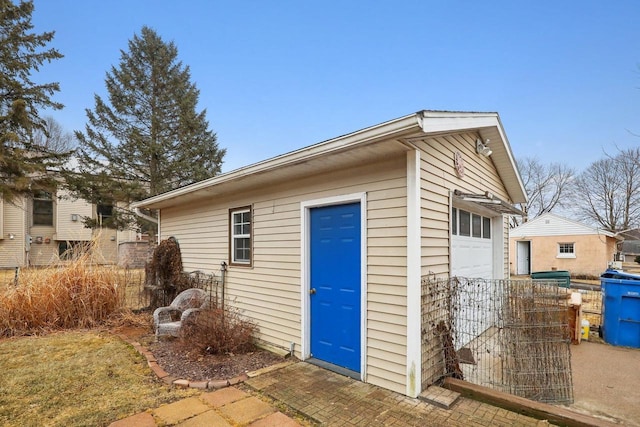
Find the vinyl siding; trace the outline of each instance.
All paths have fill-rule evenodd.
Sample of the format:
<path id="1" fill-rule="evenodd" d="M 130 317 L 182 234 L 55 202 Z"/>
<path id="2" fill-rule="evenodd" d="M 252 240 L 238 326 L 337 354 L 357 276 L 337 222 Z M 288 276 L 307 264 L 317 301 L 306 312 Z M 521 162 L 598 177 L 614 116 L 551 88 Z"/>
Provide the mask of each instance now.
<path id="1" fill-rule="evenodd" d="M 367 305 L 361 309 L 367 312 L 367 381 L 402 393 L 406 390 L 406 161 L 403 154 L 382 162 L 303 178 L 293 183 L 287 183 L 266 188 L 256 188 L 252 192 L 202 202 L 188 206 L 163 209 L 161 213 L 161 230 L 163 239 L 173 235 L 179 240 L 185 270 L 202 270 L 219 273 L 221 261 L 228 261 L 229 209 L 250 205 L 253 209 L 253 267 L 230 266 L 227 275 L 227 293 L 243 314 L 257 321 L 262 339 L 274 345 L 288 349 L 292 341 L 298 351 L 301 345 L 301 296 L 300 292 L 301 260 L 301 229 L 300 202 L 321 198 L 363 192 L 367 193 L 367 275 Z"/>
<path id="2" fill-rule="evenodd" d="M 475 151 L 476 133 L 465 133 L 430 138 L 416 144 L 422 152 L 421 159 L 421 217 L 422 239 L 422 276 L 431 273 L 441 276 L 448 276 L 450 259 L 450 235 L 449 230 L 450 196 L 453 191 L 459 190 L 465 193 L 483 193 L 487 190 L 503 200 L 509 201 L 509 197 L 503 184 L 491 159 L 478 155 Z M 456 151 L 460 152 L 464 161 L 464 176 L 460 179 L 456 173 L 453 157 Z M 508 249 L 508 234 L 504 234 L 503 246 Z M 505 251 L 505 271 L 508 271 L 508 251 Z"/>
<path id="3" fill-rule="evenodd" d="M 55 226 L 31 226 L 30 233 L 33 239 L 33 242 L 30 247 L 29 258 L 30 265 L 37 266 L 46 266 L 58 261 L 58 244 L 53 238 L 55 231 Z M 54 204 L 54 224 L 55 222 L 55 202 Z M 41 243 L 36 242 L 41 241 Z"/>
<path id="4" fill-rule="evenodd" d="M 102 229 L 92 230 L 84 227 L 82 217 L 95 217 L 95 206 L 79 199 L 70 199 L 67 193 L 60 191 L 54 201 L 54 226 L 32 226 L 33 201 L 29 198 L 21 198 L 12 203 L 0 203 L 0 215 L 4 229 L 4 239 L 0 239 L 0 268 L 10 268 L 27 265 L 40 266 L 45 266 L 59 261 L 58 246 L 60 241 L 89 241 L 95 238 L 97 245 L 94 260 L 99 263 L 117 263 L 118 243 L 122 241 L 136 241 L 136 232 L 128 230 L 121 232 L 110 229 Z M 29 253 L 25 253 L 27 234 L 34 238 Z M 71 221 L 72 214 L 78 215 L 78 221 Z M 42 243 L 36 243 L 36 237 L 42 237 Z M 12 240 L 8 239 L 9 232 L 16 237 Z M 45 243 L 48 237 L 50 243 Z"/>
<path id="5" fill-rule="evenodd" d="M 0 240 L 0 268 L 13 268 L 25 265 L 26 215 L 26 207 L 24 199 L 17 199 L 12 203 L 1 201 L 0 208 L 2 210 L 3 224 L 3 239 Z M 14 234 L 14 239 L 9 239 L 9 234 Z"/>
<path id="6" fill-rule="evenodd" d="M 55 240 L 62 241 L 89 241 L 92 237 L 92 230 L 84 227 L 83 221 L 83 217 L 92 217 L 93 213 L 93 208 L 91 204 L 81 200 L 70 199 L 68 193 L 60 190 L 56 203 L 57 205 L 55 222 L 56 228 Z M 72 215 L 77 215 L 77 220 L 72 222 Z"/>
<path id="7" fill-rule="evenodd" d="M 607 234 L 611 237 L 611 233 L 600 230 L 554 214 L 548 213 L 539 216 L 515 228 L 511 232 L 511 237 L 540 236 L 552 236 L 575 235 L 602 235 L 603 239 Z"/>

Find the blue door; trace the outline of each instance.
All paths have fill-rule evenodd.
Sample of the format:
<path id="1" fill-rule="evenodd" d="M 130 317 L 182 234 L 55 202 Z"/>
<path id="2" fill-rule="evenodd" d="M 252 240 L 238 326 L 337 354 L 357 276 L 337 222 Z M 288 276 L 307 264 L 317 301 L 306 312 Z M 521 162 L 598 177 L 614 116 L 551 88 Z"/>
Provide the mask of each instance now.
<path id="1" fill-rule="evenodd" d="M 360 202 L 350 204 L 313 208 L 310 212 L 310 322 L 311 357 L 360 373 L 361 323 L 361 233 Z"/>

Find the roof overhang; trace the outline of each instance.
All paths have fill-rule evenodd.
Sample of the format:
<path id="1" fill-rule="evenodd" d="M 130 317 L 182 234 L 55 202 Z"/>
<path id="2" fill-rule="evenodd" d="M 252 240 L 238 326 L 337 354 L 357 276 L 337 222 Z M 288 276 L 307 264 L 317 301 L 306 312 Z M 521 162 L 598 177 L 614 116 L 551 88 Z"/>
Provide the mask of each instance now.
<path id="1" fill-rule="evenodd" d="M 133 208 L 159 209 L 246 190 L 257 186 L 272 185 L 312 174 L 336 170 L 359 164 L 376 161 L 414 149 L 410 141 L 450 133 L 477 131 L 482 138 L 491 138 L 492 158 L 500 176 L 506 183 L 511 183 L 507 191 L 514 203 L 526 201 L 525 192 L 497 113 L 421 111 L 310 146 L 235 170 L 162 194 L 134 203 Z"/>

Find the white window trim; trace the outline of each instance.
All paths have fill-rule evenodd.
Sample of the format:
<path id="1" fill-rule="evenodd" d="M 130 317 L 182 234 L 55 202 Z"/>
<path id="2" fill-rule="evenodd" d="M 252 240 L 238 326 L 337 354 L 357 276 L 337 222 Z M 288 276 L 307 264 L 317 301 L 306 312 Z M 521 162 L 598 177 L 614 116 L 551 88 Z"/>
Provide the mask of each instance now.
<path id="1" fill-rule="evenodd" d="M 360 203 L 361 223 L 361 315 L 360 323 L 361 341 L 361 353 L 360 380 L 366 382 L 367 374 L 366 370 L 367 350 L 367 325 L 366 321 L 367 305 L 367 272 L 366 268 L 367 250 L 367 216 L 366 193 L 355 193 L 353 194 L 343 195 L 305 201 L 301 202 L 301 208 L 300 212 L 301 218 L 301 292 L 301 332 L 302 336 L 301 345 L 301 359 L 305 360 L 310 358 L 310 282 L 310 212 L 311 208 L 359 202 Z"/>
<path id="2" fill-rule="evenodd" d="M 253 245 L 252 236 L 253 216 L 251 206 L 235 208 L 230 209 L 230 265 L 250 266 L 252 265 L 253 257 Z M 249 234 L 235 234 L 235 225 L 234 218 L 236 214 L 241 214 L 243 213 L 249 213 L 250 218 L 249 223 Z M 239 260 L 235 259 L 236 253 L 236 239 L 242 239 L 244 238 L 248 238 L 250 247 L 249 252 L 249 260 Z"/>
<path id="3" fill-rule="evenodd" d="M 575 259 L 576 255 L 575 250 L 576 250 L 574 242 L 562 242 L 557 244 L 557 254 L 556 258 L 569 259 Z M 569 253 L 561 253 L 560 250 L 560 246 L 563 245 L 572 245 L 573 252 Z"/>

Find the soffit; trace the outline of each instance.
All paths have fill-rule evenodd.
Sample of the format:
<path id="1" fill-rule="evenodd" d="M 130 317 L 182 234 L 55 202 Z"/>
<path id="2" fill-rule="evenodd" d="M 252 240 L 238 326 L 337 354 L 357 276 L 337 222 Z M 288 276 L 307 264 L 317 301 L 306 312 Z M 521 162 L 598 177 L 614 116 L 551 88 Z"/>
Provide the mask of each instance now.
<path id="1" fill-rule="evenodd" d="M 208 199 L 232 194 L 250 189 L 254 190 L 296 180 L 306 176 L 327 173 L 334 171 L 343 170 L 356 166 L 379 161 L 410 150 L 407 146 L 396 140 L 389 140 L 378 143 L 358 146 L 335 151 L 311 158 L 302 159 L 297 162 L 274 168 L 251 173 L 188 192 L 154 202 L 143 204 L 146 209 L 159 209 L 177 205 L 183 205 L 203 199 Z"/>

